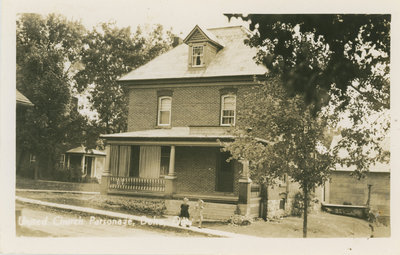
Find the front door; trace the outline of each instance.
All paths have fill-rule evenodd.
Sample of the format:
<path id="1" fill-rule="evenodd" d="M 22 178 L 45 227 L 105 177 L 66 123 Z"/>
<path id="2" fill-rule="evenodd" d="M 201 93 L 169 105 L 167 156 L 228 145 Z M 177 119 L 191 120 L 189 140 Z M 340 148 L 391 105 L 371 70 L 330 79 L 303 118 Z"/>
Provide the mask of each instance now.
<path id="1" fill-rule="evenodd" d="M 216 186 L 216 191 L 221 192 L 233 192 L 234 173 L 233 166 L 233 161 L 226 162 L 230 155 L 228 152 L 219 152 L 218 155 L 217 159 L 217 163 Z"/>

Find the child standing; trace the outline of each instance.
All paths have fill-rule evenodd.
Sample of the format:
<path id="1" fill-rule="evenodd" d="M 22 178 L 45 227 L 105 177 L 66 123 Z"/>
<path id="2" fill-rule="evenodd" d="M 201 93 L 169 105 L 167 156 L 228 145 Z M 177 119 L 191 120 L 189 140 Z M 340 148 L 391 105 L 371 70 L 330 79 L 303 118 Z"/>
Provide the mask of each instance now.
<path id="1" fill-rule="evenodd" d="M 180 217 L 179 222 L 179 226 L 182 226 L 182 222 L 183 220 L 185 224 L 186 222 L 186 227 L 189 227 L 188 220 L 189 222 L 189 206 L 188 201 L 189 201 L 186 197 L 183 199 L 183 203 L 181 205 L 181 209 L 179 217 Z"/>
<path id="2" fill-rule="evenodd" d="M 204 201 L 200 199 L 197 202 L 196 206 L 195 204 L 195 211 L 194 224 L 197 220 L 199 223 L 198 227 L 201 228 L 202 226 L 203 217 Z"/>

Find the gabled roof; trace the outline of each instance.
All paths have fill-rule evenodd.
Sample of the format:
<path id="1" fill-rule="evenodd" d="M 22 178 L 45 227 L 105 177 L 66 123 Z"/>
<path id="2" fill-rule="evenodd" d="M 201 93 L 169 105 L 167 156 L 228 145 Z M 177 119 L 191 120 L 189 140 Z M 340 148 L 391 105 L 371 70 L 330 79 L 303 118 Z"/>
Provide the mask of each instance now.
<path id="1" fill-rule="evenodd" d="M 208 41 L 212 43 L 220 49 L 224 47 L 223 43 L 212 33 L 205 29 L 202 29 L 200 26 L 196 25 L 194 29 L 189 33 L 183 41 L 183 42 L 187 44 L 192 41 L 196 42 L 197 41 Z"/>
<path id="2" fill-rule="evenodd" d="M 87 151 L 86 152 L 86 148 L 84 146 L 80 146 L 75 148 L 74 148 L 67 151 L 66 153 L 82 154 L 99 155 L 104 155 L 105 157 L 106 153 L 103 151 L 92 149 L 91 149 Z"/>
<path id="3" fill-rule="evenodd" d="M 169 79 L 192 78 L 218 77 L 227 76 L 238 76 L 261 75 L 265 74 L 268 70 L 265 66 L 256 64 L 253 58 L 257 52 L 257 48 L 252 48 L 244 44 L 244 40 L 248 38 L 248 31 L 244 28 L 240 26 L 215 28 L 206 30 L 208 38 L 213 36 L 219 40 L 217 41 L 225 46 L 218 51 L 212 61 L 203 68 L 188 68 L 188 60 L 189 46 L 186 44 L 181 44 L 169 51 L 161 55 L 144 65 L 132 71 L 118 80 L 120 81 L 137 81 L 148 80 Z"/>
<path id="4" fill-rule="evenodd" d="M 29 106 L 34 106 L 29 99 L 25 97 L 22 93 L 17 90 L 16 91 L 16 100 L 17 104 Z"/>

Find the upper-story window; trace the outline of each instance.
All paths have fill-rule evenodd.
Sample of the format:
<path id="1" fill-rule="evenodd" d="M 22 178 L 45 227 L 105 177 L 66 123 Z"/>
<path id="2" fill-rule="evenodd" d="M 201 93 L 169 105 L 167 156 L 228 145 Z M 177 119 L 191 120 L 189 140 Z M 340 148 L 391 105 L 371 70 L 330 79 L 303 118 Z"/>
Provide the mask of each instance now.
<path id="1" fill-rule="evenodd" d="M 158 108 L 158 125 L 161 126 L 166 126 L 170 125 L 171 121 L 171 108 L 172 98 L 168 96 L 162 96 L 164 97 L 159 97 Z"/>
<path id="2" fill-rule="evenodd" d="M 221 106 L 221 126 L 234 126 L 235 124 L 236 110 L 236 96 L 234 95 L 224 95 L 223 97 L 222 95 Z"/>
<path id="3" fill-rule="evenodd" d="M 203 66 L 204 64 L 204 46 L 193 46 L 192 49 L 192 66 Z"/>

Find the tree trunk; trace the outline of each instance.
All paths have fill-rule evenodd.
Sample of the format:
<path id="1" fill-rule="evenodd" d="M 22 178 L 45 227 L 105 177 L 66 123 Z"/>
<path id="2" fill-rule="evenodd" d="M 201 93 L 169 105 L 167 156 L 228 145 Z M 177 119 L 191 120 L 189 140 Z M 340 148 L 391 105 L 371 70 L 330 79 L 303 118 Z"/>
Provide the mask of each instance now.
<path id="1" fill-rule="evenodd" d="M 304 210 L 303 217 L 303 238 L 306 238 L 307 236 L 307 226 L 308 208 L 308 190 L 309 189 L 305 188 L 303 190 L 303 206 Z"/>
<path id="2" fill-rule="evenodd" d="M 261 215 L 262 217 L 266 222 L 268 214 L 268 185 L 264 183 L 262 183 L 261 186 L 261 204 L 262 208 L 261 209 L 262 215 Z"/>

